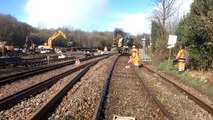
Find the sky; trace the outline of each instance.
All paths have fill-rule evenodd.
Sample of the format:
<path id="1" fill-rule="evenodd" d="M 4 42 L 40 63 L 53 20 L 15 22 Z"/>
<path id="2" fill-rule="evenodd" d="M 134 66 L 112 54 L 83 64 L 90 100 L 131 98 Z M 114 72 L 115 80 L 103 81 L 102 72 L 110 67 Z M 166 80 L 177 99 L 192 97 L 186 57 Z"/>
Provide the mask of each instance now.
<path id="1" fill-rule="evenodd" d="M 72 29 L 79 29 L 90 32 L 95 31 L 113 31 L 116 27 L 124 30 L 124 31 L 134 35 L 139 34 L 146 33 L 150 33 L 151 27 L 150 19 L 149 19 L 152 12 L 155 7 L 152 0 L 0 0 L 0 14 L 8 14 L 14 16 L 18 21 L 26 23 L 34 27 L 45 28 L 51 28 L 66 27 Z M 181 8 L 179 13 L 182 15 L 187 13 L 190 9 L 190 5 L 194 0 L 180 0 L 182 4 Z"/>

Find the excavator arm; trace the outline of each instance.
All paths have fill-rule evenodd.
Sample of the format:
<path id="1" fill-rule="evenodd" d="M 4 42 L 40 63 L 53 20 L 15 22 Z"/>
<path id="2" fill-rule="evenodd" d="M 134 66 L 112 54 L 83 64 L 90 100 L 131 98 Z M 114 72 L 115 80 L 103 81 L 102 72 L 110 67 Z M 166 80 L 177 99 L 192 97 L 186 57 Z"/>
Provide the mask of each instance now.
<path id="1" fill-rule="evenodd" d="M 37 47 L 40 49 L 52 49 L 52 41 L 57 37 L 60 35 L 66 39 L 67 39 L 66 35 L 61 31 L 59 31 L 55 32 L 51 37 L 50 36 L 47 42 L 47 45 L 41 45 Z"/>
<path id="2" fill-rule="evenodd" d="M 67 39 L 66 35 L 61 31 L 58 31 L 52 35 L 48 40 L 48 44 L 47 44 L 51 49 L 52 47 L 52 42 L 54 39 L 60 35 L 64 38 Z"/>
<path id="3" fill-rule="evenodd" d="M 115 40 L 118 34 L 122 36 L 123 37 L 127 36 L 127 33 L 126 33 L 120 29 L 116 28 L 115 28 L 113 36 L 113 40 Z"/>
<path id="4" fill-rule="evenodd" d="M 120 48 L 122 45 L 123 40 L 126 36 L 127 38 L 127 33 L 126 33 L 120 29 L 119 28 L 115 28 L 114 30 L 113 39 L 113 46 L 117 46 L 117 44 Z M 122 36 L 117 40 L 117 36 L 120 35 Z"/>

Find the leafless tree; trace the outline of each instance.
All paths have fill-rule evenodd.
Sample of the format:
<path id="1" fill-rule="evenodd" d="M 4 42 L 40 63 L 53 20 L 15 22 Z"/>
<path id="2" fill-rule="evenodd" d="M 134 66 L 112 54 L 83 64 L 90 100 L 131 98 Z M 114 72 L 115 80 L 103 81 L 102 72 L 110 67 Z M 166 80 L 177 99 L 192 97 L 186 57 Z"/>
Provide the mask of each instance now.
<path id="1" fill-rule="evenodd" d="M 175 15 L 176 12 L 177 14 L 177 10 L 178 11 L 181 4 L 181 2 L 178 2 L 181 0 L 153 0 L 156 7 L 156 8 L 153 12 L 153 19 L 154 19 L 160 23 L 165 29 L 166 27 L 166 21 L 171 17 Z"/>
<path id="2" fill-rule="evenodd" d="M 151 35 L 153 43 L 152 45 L 154 56 L 156 56 L 156 60 L 162 61 L 163 60 L 167 57 L 167 50 L 166 48 L 167 44 L 168 34 L 174 34 L 175 32 L 175 28 L 178 22 L 178 12 L 181 5 L 181 1 L 184 1 L 182 0 L 153 0 L 153 1 L 155 8 L 151 17 L 152 19 L 152 37 Z M 154 32 L 156 33 L 153 33 Z"/>

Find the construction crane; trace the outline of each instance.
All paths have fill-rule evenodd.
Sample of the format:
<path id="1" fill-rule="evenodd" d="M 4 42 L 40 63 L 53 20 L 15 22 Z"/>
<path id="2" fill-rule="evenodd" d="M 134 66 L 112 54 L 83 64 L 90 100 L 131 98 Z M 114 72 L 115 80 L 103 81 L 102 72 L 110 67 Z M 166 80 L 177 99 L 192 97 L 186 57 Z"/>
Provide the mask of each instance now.
<path id="1" fill-rule="evenodd" d="M 39 49 L 41 50 L 41 54 L 43 50 L 43 54 L 44 52 L 45 54 L 44 50 L 45 51 L 53 50 L 52 45 L 52 41 L 57 37 L 60 35 L 64 38 L 67 39 L 66 35 L 61 31 L 58 31 L 56 32 L 50 37 L 49 38 L 47 42 L 48 43 L 43 44 L 45 45 L 39 45 L 38 48 Z"/>
<path id="2" fill-rule="evenodd" d="M 113 39 L 112 50 L 116 50 L 120 53 L 125 53 L 123 54 L 127 53 L 127 54 L 129 53 L 134 41 L 133 38 L 129 37 L 129 35 L 125 32 L 122 30 L 118 28 L 115 28 L 114 30 Z M 118 36 L 119 35 L 121 36 Z"/>

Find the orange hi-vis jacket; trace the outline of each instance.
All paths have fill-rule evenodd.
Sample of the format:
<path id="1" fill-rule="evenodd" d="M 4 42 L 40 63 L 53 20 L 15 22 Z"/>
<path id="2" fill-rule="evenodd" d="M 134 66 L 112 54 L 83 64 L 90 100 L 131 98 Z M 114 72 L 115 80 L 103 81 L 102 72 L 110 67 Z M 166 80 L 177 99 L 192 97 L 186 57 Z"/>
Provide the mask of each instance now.
<path id="1" fill-rule="evenodd" d="M 137 65 L 139 64 L 139 57 L 138 50 L 135 48 L 133 48 L 132 51 L 132 55 L 134 64 Z"/>
<path id="2" fill-rule="evenodd" d="M 185 61 L 186 59 L 186 50 L 182 49 L 180 51 L 179 49 L 178 55 L 177 53 L 176 59 L 178 59 L 178 61 Z"/>

